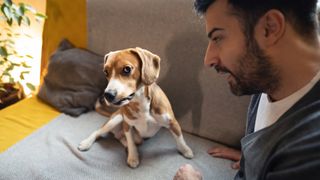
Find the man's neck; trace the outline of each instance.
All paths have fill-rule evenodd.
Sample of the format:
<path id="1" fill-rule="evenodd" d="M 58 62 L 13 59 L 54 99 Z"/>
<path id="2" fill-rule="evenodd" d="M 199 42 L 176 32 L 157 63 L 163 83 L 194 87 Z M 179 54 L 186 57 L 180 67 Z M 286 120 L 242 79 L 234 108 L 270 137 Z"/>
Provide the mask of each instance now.
<path id="1" fill-rule="evenodd" d="M 266 92 L 272 101 L 277 101 L 287 97 L 307 85 L 316 75 L 320 70 L 320 52 L 318 47 L 311 47 L 304 44 L 300 44 L 296 50 L 292 50 L 288 51 L 281 56 L 277 56 L 280 58 L 279 62 L 280 76 L 280 80 L 279 87 L 272 92 Z"/>

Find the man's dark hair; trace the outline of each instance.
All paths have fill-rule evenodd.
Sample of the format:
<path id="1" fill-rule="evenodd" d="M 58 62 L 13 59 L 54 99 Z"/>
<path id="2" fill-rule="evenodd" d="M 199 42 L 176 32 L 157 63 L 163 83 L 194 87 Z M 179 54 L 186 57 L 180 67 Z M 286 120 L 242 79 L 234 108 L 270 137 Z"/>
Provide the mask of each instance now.
<path id="1" fill-rule="evenodd" d="M 261 17 L 268 11 L 272 9 L 276 9 L 282 12 L 287 20 L 292 26 L 295 31 L 303 38 L 307 40 L 310 40 L 315 38 L 317 34 L 317 4 L 317 0 L 228 0 L 228 4 L 234 9 L 236 14 L 239 15 L 239 19 L 243 27 L 244 32 L 247 38 L 251 39 L 253 35 L 253 31 L 256 24 L 260 17 Z M 205 14 L 209 6 L 217 0 L 195 0 L 194 5 L 196 12 L 201 15 Z"/>

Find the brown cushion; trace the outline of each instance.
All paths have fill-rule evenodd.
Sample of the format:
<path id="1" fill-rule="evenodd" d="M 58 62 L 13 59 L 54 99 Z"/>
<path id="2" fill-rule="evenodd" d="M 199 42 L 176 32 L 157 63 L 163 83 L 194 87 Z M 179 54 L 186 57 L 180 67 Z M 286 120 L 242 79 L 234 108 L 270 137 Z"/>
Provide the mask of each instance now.
<path id="1" fill-rule="evenodd" d="M 94 109 L 95 102 L 106 86 L 107 81 L 103 72 L 103 56 L 98 55 L 84 49 L 76 48 L 66 40 L 65 40 L 60 43 L 58 50 L 51 56 L 49 65 L 48 66 L 48 72 L 44 78 L 44 81 L 40 88 L 38 95 L 41 99 L 55 107 L 59 110 L 65 113 L 73 116 L 77 116 L 83 113 Z"/>

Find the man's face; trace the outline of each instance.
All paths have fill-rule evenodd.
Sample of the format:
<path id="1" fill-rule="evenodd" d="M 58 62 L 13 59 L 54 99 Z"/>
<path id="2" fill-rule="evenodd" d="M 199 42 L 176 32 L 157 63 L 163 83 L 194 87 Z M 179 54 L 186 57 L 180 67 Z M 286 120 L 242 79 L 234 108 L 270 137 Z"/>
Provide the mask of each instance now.
<path id="1" fill-rule="evenodd" d="M 227 0 L 218 0 L 210 6 L 205 14 L 206 26 L 206 31 L 210 40 L 208 46 L 204 63 L 208 66 L 215 68 L 219 74 L 225 74 L 233 94 L 238 95 L 249 95 L 264 92 L 269 92 L 274 90 L 278 83 L 278 73 L 271 63 L 270 59 L 259 46 L 256 40 L 252 37 L 248 40 L 244 34 L 243 29 L 238 18 L 234 15 L 231 7 L 227 4 Z"/>

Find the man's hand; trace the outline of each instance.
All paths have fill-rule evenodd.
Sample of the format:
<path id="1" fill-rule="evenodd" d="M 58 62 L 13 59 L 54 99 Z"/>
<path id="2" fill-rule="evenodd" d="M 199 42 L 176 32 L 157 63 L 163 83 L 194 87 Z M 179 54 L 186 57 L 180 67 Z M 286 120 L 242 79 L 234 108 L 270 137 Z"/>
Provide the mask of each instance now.
<path id="1" fill-rule="evenodd" d="M 238 150 L 232 148 L 224 147 L 214 147 L 212 148 L 211 148 L 207 151 L 211 156 L 220 158 L 227 159 L 234 161 L 236 162 L 231 165 L 231 167 L 234 169 L 238 169 L 240 168 L 240 164 L 241 152 Z"/>
<path id="2" fill-rule="evenodd" d="M 173 179 L 174 180 L 202 180 L 202 176 L 200 172 L 196 170 L 189 164 L 184 164 L 186 165 L 181 166 L 178 170 L 176 174 Z"/>

